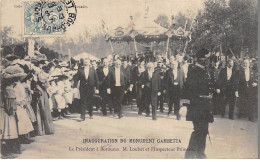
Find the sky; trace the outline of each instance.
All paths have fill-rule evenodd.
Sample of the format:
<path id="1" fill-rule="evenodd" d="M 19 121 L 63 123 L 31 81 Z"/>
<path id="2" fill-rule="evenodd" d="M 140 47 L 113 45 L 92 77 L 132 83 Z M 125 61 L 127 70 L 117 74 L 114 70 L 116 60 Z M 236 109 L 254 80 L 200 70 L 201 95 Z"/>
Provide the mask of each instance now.
<path id="1" fill-rule="evenodd" d="M 197 11 L 203 7 L 204 0 L 74 0 L 77 6 L 85 6 L 85 8 L 77 8 L 77 18 L 74 24 L 70 27 L 66 33 L 66 39 L 76 40 L 83 35 L 88 30 L 89 36 L 84 40 L 86 41 L 98 34 L 102 33 L 101 22 L 103 19 L 108 28 L 115 28 L 119 26 L 126 26 L 130 20 L 130 16 L 134 16 L 134 19 L 138 19 L 143 18 L 147 5 L 149 9 L 148 12 L 149 17 L 154 20 L 159 14 L 163 14 L 169 17 L 172 15 L 176 15 L 181 12 L 191 18 L 196 15 Z M 10 36 L 18 39 L 22 39 L 23 14 L 23 2 L 30 0 L 1 0 L 0 5 L 0 25 L 1 29 L 4 27 L 9 26 L 13 28 L 13 32 Z M 50 43 L 54 40 L 48 37 L 42 39 Z"/>

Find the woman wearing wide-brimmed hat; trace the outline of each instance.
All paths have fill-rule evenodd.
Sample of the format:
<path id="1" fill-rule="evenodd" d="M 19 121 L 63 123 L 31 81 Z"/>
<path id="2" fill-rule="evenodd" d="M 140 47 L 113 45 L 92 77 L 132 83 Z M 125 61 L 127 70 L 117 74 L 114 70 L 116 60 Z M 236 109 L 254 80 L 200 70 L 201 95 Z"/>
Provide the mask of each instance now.
<path id="1" fill-rule="evenodd" d="M 26 109 L 28 115 L 32 123 L 35 124 L 36 120 L 37 122 L 36 118 L 35 113 L 31 105 L 32 99 L 31 82 L 31 80 L 33 76 L 32 74 L 33 72 L 31 69 L 30 71 L 28 65 L 26 65 L 22 66 L 22 67 L 27 75 L 27 76 L 21 79 L 21 82 L 25 89 L 26 95 L 26 99 L 27 103 L 25 104 L 27 104 Z"/>
<path id="2" fill-rule="evenodd" d="M 36 87 L 39 93 L 38 104 L 40 110 L 41 116 L 41 120 L 43 127 L 44 128 L 43 133 L 48 134 L 52 134 L 54 133 L 54 129 L 51 112 L 50 108 L 48 95 L 47 93 L 47 89 L 49 85 L 48 84 L 48 74 L 42 71 L 43 72 L 38 73 L 37 78 L 38 76 L 38 81 Z"/>
<path id="3" fill-rule="evenodd" d="M 2 137 L 4 140 L 4 144 L 3 155 L 8 155 L 9 152 L 5 150 L 13 151 L 10 153 L 21 153 L 20 148 L 20 142 L 25 143 L 30 143 L 31 141 L 24 136 L 34 130 L 31 122 L 25 109 L 26 105 L 26 97 L 25 90 L 20 81 L 22 77 L 24 77 L 27 75 L 22 68 L 17 65 L 13 65 L 7 67 L 3 72 L 3 78 L 1 87 L 2 95 L 3 93 L 1 100 L 3 104 L 2 105 L 1 113 L 3 121 L 3 133 Z M 19 136 L 19 141 L 18 139 Z"/>

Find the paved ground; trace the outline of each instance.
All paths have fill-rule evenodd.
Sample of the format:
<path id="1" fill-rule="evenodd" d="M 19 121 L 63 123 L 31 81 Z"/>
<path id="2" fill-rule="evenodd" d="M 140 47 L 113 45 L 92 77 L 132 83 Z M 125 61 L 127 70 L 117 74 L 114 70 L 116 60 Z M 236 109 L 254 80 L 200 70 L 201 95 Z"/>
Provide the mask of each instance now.
<path id="1" fill-rule="evenodd" d="M 29 145 L 21 145 L 25 151 L 17 158 L 178 158 L 183 159 L 185 151 L 183 151 L 188 145 L 189 140 L 192 129 L 192 123 L 185 120 L 186 109 L 184 106 L 181 110 L 182 119 L 179 122 L 174 115 L 168 117 L 166 112 L 162 114 L 158 112 L 158 120 L 154 121 L 150 118 L 144 116 L 138 117 L 135 105 L 132 110 L 129 106 L 124 108 L 124 117 L 119 120 L 118 118 L 111 115 L 106 117 L 101 116 L 101 112 L 94 112 L 94 119 L 85 118 L 87 119 L 83 122 L 78 122 L 79 114 L 73 114 L 67 119 L 56 121 L 54 123 L 56 131 L 54 135 L 48 135 L 35 137 L 35 142 Z M 207 137 L 207 142 L 206 153 L 209 158 L 258 158 L 258 130 L 257 123 L 250 122 L 245 119 L 237 120 L 230 120 L 226 118 L 221 118 L 217 116 L 214 123 L 210 124 L 209 130 L 211 139 L 211 145 Z M 121 143 L 113 144 L 84 144 L 82 139 L 92 139 L 94 138 L 104 138 L 119 139 L 126 138 L 127 140 L 136 138 L 163 139 L 180 139 L 182 143 L 161 143 L 143 144 Z M 151 147 L 162 148 L 170 148 L 170 151 L 151 151 Z M 79 147 L 87 149 L 95 149 L 99 148 L 99 151 L 79 151 Z M 109 149 L 120 149 L 120 151 L 100 151 L 101 147 Z M 130 147 L 137 149 L 141 151 L 129 151 Z M 122 151 L 123 147 L 127 147 L 128 151 Z M 78 151 L 72 151 L 72 149 L 78 149 Z M 149 152 L 144 150 L 150 148 Z"/>

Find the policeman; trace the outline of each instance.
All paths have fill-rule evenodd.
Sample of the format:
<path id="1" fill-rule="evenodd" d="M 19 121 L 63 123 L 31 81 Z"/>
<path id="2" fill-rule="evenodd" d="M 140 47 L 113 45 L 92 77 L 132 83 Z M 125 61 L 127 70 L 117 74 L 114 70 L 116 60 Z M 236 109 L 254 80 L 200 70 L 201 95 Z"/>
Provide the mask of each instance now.
<path id="1" fill-rule="evenodd" d="M 206 158 L 205 152 L 206 142 L 206 137 L 208 133 L 208 124 L 213 122 L 212 107 L 211 105 L 212 93 L 210 89 L 211 84 L 209 75 L 206 67 L 208 63 L 209 51 L 203 48 L 204 49 L 200 49 L 196 55 L 197 59 L 197 63 L 193 67 L 189 69 L 187 76 L 187 80 L 184 86 L 186 86 L 185 91 L 186 96 L 184 97 L 190 100 L 190 104 L 187 108 L 187 112 L 186 119 L 188 121 L 192 121 L 193 123 L 194 130 L 191 135 L 188 148 L 185 154 L 185 158 L 195 158 L 202 159 Z"/>

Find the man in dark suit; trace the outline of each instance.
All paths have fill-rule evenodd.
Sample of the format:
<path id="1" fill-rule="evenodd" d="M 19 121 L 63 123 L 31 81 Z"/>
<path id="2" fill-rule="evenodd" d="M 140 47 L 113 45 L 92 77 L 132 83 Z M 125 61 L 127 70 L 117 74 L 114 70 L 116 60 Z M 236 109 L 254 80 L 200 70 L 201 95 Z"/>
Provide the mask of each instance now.
<path id="1" fill-rule="evenodd" d="M 205 152 L 206 144 L 206 138 L 208 133 L 208 129 L 209 123 L 213 123 L 212 104 L 211 106 L 212 93 L 210 90 L 210 80 L 208 72 L 206 69 L 207 62 L 209 55 L 209 51 L 205 49 L 200 49 L 196 55 L 197 57 L 197 63 L 189 68 L 186 81 L 184 85 L 185 95 L 182 96 L 190 100 L 190 104 L 187 108 L 187 112 L 186 119 L 188 121 L 192 121 L 193 123 L 194 130 L 191 135 L 188 147 L 185 154 L 185 158 L 197 158 L 199 159 L 206 158 Z"/>
<path id="2" fill-rule="evenodd" d="M 108 59 L 105 58 L 103 61 L 103 66 L 101 66 L 97 69 L 97 73 L 99 80 L 99 88 L 101 100 L 101 105 L 103 116 L 106 116 L 107 114 L 106 104 L 108 104 L 109 110 L 110 110 L 110 114 L 112 114 L 113 103 L 111 94 L 107 94 L 107 90 L 109 87 L 109 76 L 110 70 L 109 63 Z"/>
<path id="3" fill-rule="evenodd" d="M 107 90 L 108 95 L 109 94 L 112 94 L 114 106 L 115 108 L 115 113 L 119 113 L 118 114 L 119 119 L 123 117 L 122 112 L 122 103 L 124 96 L 125 93 L 128 87 L 127 88 L 126 76 L 124 75 L 124 71 L 121 66 L 121 60 L 117 59 L 116 59 L 114 63 L 114 65 L 115 65 L 113 69 L 111 69 L 108 80 L 109 86 Z"/>
<path id="4" fill-rule="evenodd" d="M 140 66 L 136 66 L 133 70 L 132 73 L 131 77 L 132 75 L 132 81 L 134 85 L 134 89 L 136 93 L 136 101 L 138 109 L 138 114 L 141 115 L 144 109 L 144 101 L 142 99 L 142 94 L 143 92 L 141 86 L 141 72 L 142 74 L 145 70 L 145 64 L 143 60 L 139 65 Z"/>
<path id="5" fill-rule="evenodd" d="M 161 94 L 162 95 L 158 96 L 157 103 L 157 110 L 159 106 L 159 108 L 161 113 L 165 112 L 164 111 L 164 106 L 163 108 L 164 102 L 164 98 L 165 96 L 163 92 L 164 92 L 165 88 L 164 86 L 161 86 Z M 164 80 L 165 72 L 166 72 L 166 68 L 163 67 L 163 63 L 162 61 L 158 61 L 158 64 L 156 68 L 155 67 L 155 71 L 158 71 L 160 75 L 161 80 Z"/>
<path id="6" fill-rule="evenodd" d="M 124 60 L 122 68 L 123 68 L 124 72 L 124 73 L 126 76 L 126 80 L 127 86 L 130 85 L 131 85 L 131 88 L 129 89 L 127 89 L 127 91 L 125 95 L 123 100 L 123 104 L 129 105 L 132 101 L 132 89 L 133 85 L 132 87 L 131 76 L 131 66 L 129 65 L 127 60 Z"/>
<path id="7" fill-rule="evenodd" d="M 171 67 L 171 68 L 166 71 L 164 82 L 168 96 L 169 101 L 168 106 L 169 104 L 169 109 L 168 116 L 171 114 L 173 105 L 174 103 L 174 113 L 176 116 L 178 121 L 179 119 L 180 121 L 180 116 L 179 112 L 180 108 L 180 102 L 181 92 L 184 82 L 186 81 L 183 69 L 182 68 L 178 66 L 178 62 L 174 60 L 170 63 Z"/>
<path id="8" fill-rule="evenodd" d="M 254 71 L 250 65 L 249 59 L 245 59 L 243 63 L 243 69 L 241 69 L 240 73 L 238 90 L 239 92 L 239 112 L 238 116 L 239 118 L 244 117 L 247 115 L 248 119 L 253 122 L 256 121 L 257 115 L 257 106 L 258 86 L 258 76 L 256 71 Z"/>
<path id="9" fill-rule="evenodd" d="M 99 93 L 99 80 L 96 71 L 95 72 L 94 68 L 90 67 L 90 61 L 89 59 L 85 59 L 83 62 L 83 66 L 79 67 L 78 72 L 75 74 L 74 79 L 74 88 L 76 88 L 79 80 L 80 82 L 80 88 L 79 86 L 81 105 L 81 118 L 84 122 L 85 118 L 85 114 L 86 108 L 88 108 L 90 119 L 93 119 L 93 97 L 94 93 Z"/>
<path id="10" fill-rule="evenodd" d="M 93 102 L 94 104 L 92 105 L 96 107 L 96 111 L 99 111 L 100 107 L 101 100 L 100 97 L 94 96 L 94 101 Z M 91 65 L 96 72 L 97 72 L 98 67 L 97 62 L 96 60 L 92 60 L 91 63 Z"/>
<path id="11" fill-rule="evenodd" d="M 215 92 L 220 93 L 223 102 L 222 107 L 221 114 L 223 118 L 225 115 L 225 109 L 227 104 L 229 104 L 229 119 L 234 120 L 234 110 L 235 106 L 236 98 L 238 95 L 238 74 L 235 68 L 233 68 L 234 66 L 234 61 L 231 59 L 229 59 L 227 65 L 227 67 L 222 69 L 219 74 L 218 84 L 220 87 L 220 88 L 215 90 L 217 91 Z"/>
<path id="12" fill-rule="evenodd" d="M 222 98 L 220 94 L 221 93 L 217 93 L 217 89 L 221 88 L 220 87 L 220 85 L 218 83 L 219 74 L 221 70 L 221 67 L 220 62 L 217 57 L 218 56 L 216 56 L 212 58 L 212 65 L 209 69 L 209 72 L 211 80 L 213 91 L 213 97 L 212 101 L 213 105 L 213 111 L 214 115 L 221 115 L 222 111 Z"/>
<path id="13" fill-rule="evenodd" d="M 155 120 L 157 119 L 156 115 L 157 101 L 157 97 L 161 95 L 161 80 L 160 75 L 158 71 L 154 71 L 154 64 L 150 62 L 150 63 L 147 64 L 147 70 L 145 71 L 141 74 L 141 86 L 143 90 L 143 93 L 144 105 L 146 112 L 146 117 L 149 117 L 150 115 L 150 104 L 152 107 L 152 119 Z"/>

